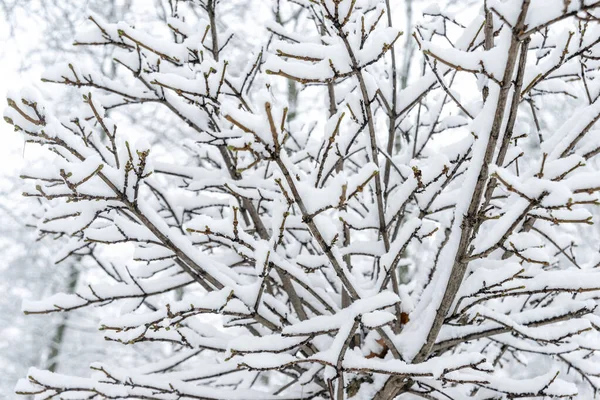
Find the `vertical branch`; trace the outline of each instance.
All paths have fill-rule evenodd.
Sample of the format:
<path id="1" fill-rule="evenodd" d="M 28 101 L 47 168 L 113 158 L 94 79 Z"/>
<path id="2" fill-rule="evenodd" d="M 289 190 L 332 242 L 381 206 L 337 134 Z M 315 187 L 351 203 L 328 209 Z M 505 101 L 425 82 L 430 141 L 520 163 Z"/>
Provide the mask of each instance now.
<path id="1" fill-rule="evenodd" d="M 392 96 L 392 101 L 391 112 L 388 118 L 389 129 L 388 134 L 387 153 L 390 157 L 386 157 L 384 176 L 384 204 L 387 204 L 387 197 L 389 193 L 388 189 L 391 170 L 391 157 L 395 148 L 394 143 L 396 133 L 395 131 L 397 115 L 397 70 L 395 45 L 390 48 L 391 62 Z M 396 294 L 400 294 L 397 269 L 395 268 L 390 271 L 392 289 Z M 394 330 L 397 334 L 400 329 L 400 320 L 401 310 L 400 306 L 397 302 L 394 306 L 397 318 L 394 324 Z M 393 26 L 391 11 L 390 0 L 385 1 L 389 28 Z M 389 251 L 389 240 L 386 246 L 386 252 Z M 411 8 L 411 5 L 406 6 Z M 384 238 L 384 244 L 386 243 Z"/>
<path id="2" fill-rule="evenodd" d="M 218 35 L 216 23 L 216 4 L 217 0 L 208 0 L 207 9 L 209 20 L 211 33 L 212 49 L 213 56 L 215 61 L 219 62 L 219 54 L 220 52 L 218 39 Z"/>
<path id="3" fill-rule="evenodd" d="M 516 79 L 514 83 L 514 88 L 507 122 L 503 138 L 501 144 L 495 163 L 497 166 L 502 167 L 511 141 L 519 106 L 521 102 L 521 92 L 530 40 L 529 37 L 521 42 L 520 56 Z M 492 176 L 485 190 L 483 205 L 481 207 L 481 214 L 478 219 L 477 225 L 474 231 L 473 236 L 477 233 L 478 229 L 483 221 L 484 214 L 490 202 L 494 191 L 497 185 L 497 179 Z"/>
<path id="4" fill-rule="evenodd" d="M 436 312 L 432 326 L 428 333 L 427 339 L 412 362 L 419 363 L 427 359 L 456 294 L 461 286 L 468 263 L 464 260 L 468 252 L 473 230 L 476 225 L 480 205 L 488 179 L 489 166 L 492 160 L 501 129 L 512 81 L 512 77 L 517 58 L 520 43 L 518 37 L 523 27 L 529 6 L 531 0 L 524 0 L 521 9 L 517 22 L 511 36 L 507 60 L 498 97 L 488 142 L 480 165 L 473 166 L 480 169 L 467 212 L 460 227 L 460 239 L 447 285 L 444 294 Z"/>
<path id="5" fill-rule="evenodd" d="M 56 327 L 50 343 L 50 350 L 48 356 L 48 362 L 47 369 L 52 372 L 57 372 L 59 365 L 59 357 L 62 349 L 68 322 L 69 320 L 69 313 L 65 313 L 61 315 L 61 321 L 57 327 Z M 79 279 L 79 273 L 74 264 L 70 264 L 70 272 L 67 285 L 67 294 L 75 293 Z M 78 256 L 75 262 L 79 261 L 82 258 Z"/>
<path id="6" fill-rule="evenodd" d="M 400 88 L 404 90 L 407 86 L 409 76 L 412 63 L 412 56 L 414 52 L 414 45 L 411 39 L 412 35 L 408 34 L 412 29 L 413 19 L 413 0 L 405 0 L 406 20 L 406 41 L 404 47 L 404 60 L 401 74 L 400 79 Z M 395 108 L 393 112 L 396 112 Z"/>
<path id="7" fill-rule="evenodd" d="M 335 86 L 332 80 L 327 82 L 327 86 L 329 109 L 329 118 L 336 114 L 337 110 L 337 106 L 335 94 Z M 346 308 L 352 303 L 352 299 L 345 287 L 342 287 L 341 300 L 342 308 Z M 343 246 L 346 247 L 350 246 L 351 240 L 351 236 L 350 227 L 344 222 L 342 222 L 344 235 Z M 349 272 L 352 268 L 351 261 L 351 254 L 344 254 L 343 259 L 346 267 Z M 341 154 L 336 166 L 336 172 L 341 172 L 344 168 L 344 159 L 342 154 Z M 323 25 L 321 25 L 321 34 L 325 35 L 325 29 Z"/>
<path id="8" fill-rule="evenodd" d="M 337 400 L 344 400 L 344 381 L 343 360 L 346 352 L 351 346 L 353 340 L 354 334 L 359 325 L 359 318 L 361 317 L 356 317 L 353 323 L 343 344 L 337 359 L 336 367 L 338 375 L 337 394 Z"/>
<path id="9" fill-rule="evenodd" d="M 484 6 L 485 17 L 484 36 L 484 48 L 486 51 L 492 49 L 494 45 L 494 32 L 493 17 L 492 13 L 487 6 L 487 0 Z M 483 89 L 482 92 L 484 102 L 486 101 L 489 93 L 489 86 L 486 84 Z"/>
<path id="10" fill-rule="evenodd" d="M 397 74 L 396 57 L 395 46 L 392 46 L 390 50 L 391 58 L 391 69 L 392 91 L 392 101 L 391 112 L 388 117 L 389 123 L 387 150 L 387 154 L 391 156 L 394 150 L 395 129 L 397 102 Z M 384 174 L 384 193 L 385 199 L 387 202 L 388 187 L 391 169 L 391 160 L 387 157 L 386 160 Z M 393 27 L 391 13 L 390 0 L 386 0 L 386 8 L 388 20 L 388 27 Z"/>
<path id="11" fill-rule="evenodd" d="M 362 69 L 348 40 L 347 34 L 343 31 L 343 27 L 334 16 L 328 15 L 337 31 L 338 35 L 342 40 L 351 61 L 352 68 L 358 81 L 362 99 L 368 129 L 371 151 L 370 156 L 373 163 L 379 168 L 378 155 L 378 150 L 374 119 L 371 107 L 371 101 L 368 94 L 367 86 L 362 73 Z M 383 196 L 382 181 L 379 176 L 375 178 L 375 195 L 377 203 L 379 226 L 379 234 L 384 242 L 385 250 L 388 251 L 390 246 L 388 233 L 386 227 L 384 208 L 385 209 Z M 327 7 L 323 7 L 328 13 Z"/>

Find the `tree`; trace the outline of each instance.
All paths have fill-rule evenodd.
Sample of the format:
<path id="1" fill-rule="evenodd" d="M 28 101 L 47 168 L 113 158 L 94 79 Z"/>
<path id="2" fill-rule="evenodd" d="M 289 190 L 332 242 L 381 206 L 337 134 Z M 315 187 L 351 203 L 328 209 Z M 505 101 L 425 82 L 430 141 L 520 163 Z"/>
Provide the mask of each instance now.
<path id="1" fill-rule="evenodd" d="M 77 36 L 76 45 L 114 47 L 114 63 L 131 75 L 126 84 L 116 84 L 92 66 L 71 63 L 44 76 L 45 81 L 79 88 L 83 97 L 82 108 L 63 117 L 34 90 L 9 95 L 5 120 L 54 156 L 52 166 L 25 172 L 26 194 L 45 202 L 42 231 L 70 238 L 64 254 L 93 259 L 106 274 L 105 282 L 92 281 L 73 295 L 60 294 L 24 305 L 28 314 L 66 312 L 89 307 L 123 303 L 120 314 L 104 319 L 101 328 L 106 339 L 144 348 L 150 364 L 133 369 L 103 362 L 92 364 L 92 378 L 77 378 L 31 368 L 16 392 L 48 398 L 247 399 L 540 398 L 590 396 L 600 387 L 597 368 L 599 265 L 597 232 L 590 227 L 598 203 L 600 139 L 594 127 L 600 116 L 598 75 L 598 2 L 487 1 L 466 25 L 446 7 L 430 6 L 413 34 L 426 71 L 416 79 L 400 77 L 396 49 L 401 32 L 393 26 L 392 2 L 381 0 L 298 0 L 276 3 L 283 9 L 254 15 L 277 19 L 266 23 L 265 42 L 252 49 L 231 46 L 236 28 L 219 0 L 173 2 L 165 28 L 148 33 L 123 23 L 111 24 L 91 15 L 89 29 Z M 165 126 L 162 116 L 166 109 L 182 138 L 175 157 L 135 132 L 137 126 L 107 116 L 107 109 L 150 108 L 150 125 Z M 290 122 L 286 102 L 290 80 L 304 87 Z M 130 259 L 122 264 L 103 261 L 116 247 Z M 173 346 L 170 355 L 149 352 L 152 344 Z M 569 119 L 557 113 L 557 106 L 572 113 Z"/>

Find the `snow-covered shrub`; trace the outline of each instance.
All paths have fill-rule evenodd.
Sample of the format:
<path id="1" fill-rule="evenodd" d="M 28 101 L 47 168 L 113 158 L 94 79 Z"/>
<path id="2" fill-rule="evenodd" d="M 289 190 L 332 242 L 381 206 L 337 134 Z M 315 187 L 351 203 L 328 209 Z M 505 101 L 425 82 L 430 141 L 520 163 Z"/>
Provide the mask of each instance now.
<path id="1" fill-rule="evenodd" d="M 145 341 L 170 348 L 169 354 L 131 369 L 98 361 L 90 378 L 78 378 L 32 369 L 16 390 L 42 398 L 185 399 L 426 399 L 590 397 L 600 385 L 597 351 L 600 319 L 596 312 L 600 279 L 597 232 L 591 226 L 600 187 L 600 175 L 594 158 L 600 151 L 600 136 L 594 126 L 600 117 L 598 1 L 491 0 L 455 15 L 436 5 L 424 9 L 424 18 L 413 33 L 422 74 L 413 72 L 404 88 L 397 69 L 406 53 L 396 54 L 402 34 L 394 25 L 394 0 L 277 0 L 277 10 L 269 20 L 270 1 L 252 3 L 263 41 L 252 48 L 232 45 L 246 28 L 219 16 L 225 0 L 174 1 L 165 27 L 150 32 L 91 16 L 88 29 L 77 36 L 75 45 L 114 47 L 114 63 L 130 77 L 127 84 L 116 83 L 90 67 L 73 62 L 47 72 L 44 81 L 77 87 L 82 95 L 82 107 L 61 117 L 32 90 L 10 95 L 4 119 L 55 156 L 51 165 L 22 173 L 28 184 L 25 194 L 43 199 L 47 207 L 38 229 L 70 238 L 60 256 L 92 257 L 107 274 L 75 292 L 25 304 L 26 313 L 51 313 L 120 303 L 120 310 L 101 324 L 106 339 L 134 346 Z M 151 145 L 137 125 L 117 124 L 113 113 L 149 108 L 144 125 L 160 126 L 173 152 L 154 138 Z M 283 95 L 290 83 L 304 88 L 299 95 Z M 111 260 L 115 247 L 127 256 Z"/>

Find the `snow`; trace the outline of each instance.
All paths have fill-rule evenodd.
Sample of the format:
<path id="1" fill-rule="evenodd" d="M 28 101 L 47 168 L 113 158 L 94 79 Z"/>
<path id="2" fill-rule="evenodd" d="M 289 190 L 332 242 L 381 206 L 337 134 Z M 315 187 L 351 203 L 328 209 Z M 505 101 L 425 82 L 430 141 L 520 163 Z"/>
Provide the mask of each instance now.
<path id="1" fill-rule="evenodd" d="M 302 0 L 281 5 L 276 23 L 271 9 L 257 1 L 213 18 L 192 2 L 180 2 L 181 11 L 149 24 L 108 23 L 95 15 L 75 40 L 116 49 L 117 70 L 109 80 L 99 66 L 72 61 L 48 70 L 44 80 L 69 87 L 86 97 L 64 112 L 43 94 L 30 89 L 10 93 L 5 118 L 52 158 L 24 170 L 26 194 L 41 201 L 34 225 L 40 234 L 60 240 L 63 247 L 53 255 L 62 263 L 75 257 L 85 273 L 74 290 L 22 302 L 25 313 L 51 313 L 103 307 L 102 338 L 142 350 L 149 356 L 134 368 L 95 362 L 91 378 L 80 378 L 34 369 L 17 385 L 17 391 L 69 398 L 92 396 L 119 398 L 295 399 L 329 397 L 328 385 L 341 396 L 358 381 L 357 400 L 371 398 L 385 383 L 411 377 L 415 390 L 430 386 L 440 398 L 576 396 L 586 377 L 597 375 L 598 309 L 597 233 L 593 228 L 600 181 L 594 157 L 600 102 L 587 100 L 577 53 L 600 37 L 599 28 L 570 36 L 574 21 L 563 16 L 582 7 L 582 2 L 532 2 L 521 32 L 513 32 L 523 2 L 488 0 L 497 32 L 492 49 L 483 48 L 484 11 L 441 3 L 413 5 L 427 16 L 418 24 L 416 49 L 431 63 L 414 62 L 405 87 L 391 81 L 392 44 L 399 72 L 409 49 L 398 42 L 403 6 L 382 0 L 326 0 L 321 4 Z M 532 36 L 521 93 L 515 93 L 517 71 L 506 71 L 510 49 L 517 49 L 529 32 Z M 271 31 L 258 44 L 239 18 Z M 521 96 L 514 130 L 506 123 L 514 96 Z M 572 365 L 584 373 L 583 377 L 555 374 Z M 509 146 L 503 163 L 496 156 L 505 138 Z M 588 82 L 599 64 L 587 58 Z M 554 20 L 545 37 L 532 32 Z M 312 12 L 293 14 L 302 4 Z M 538 143 L 536 122 L 545 141 Z M 215 34 L 222 49 L 213 49 Z"/>

